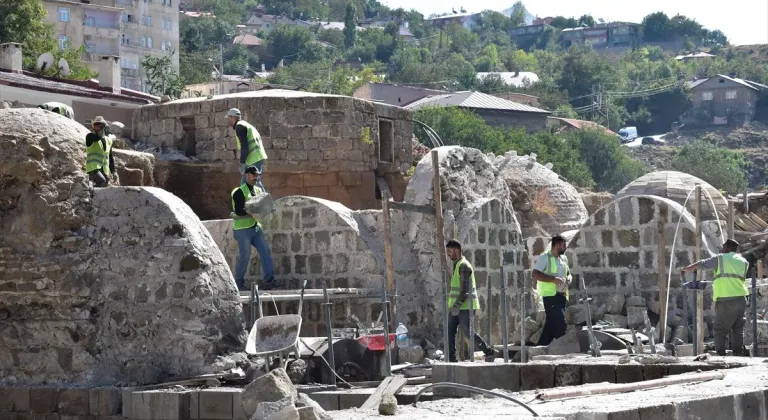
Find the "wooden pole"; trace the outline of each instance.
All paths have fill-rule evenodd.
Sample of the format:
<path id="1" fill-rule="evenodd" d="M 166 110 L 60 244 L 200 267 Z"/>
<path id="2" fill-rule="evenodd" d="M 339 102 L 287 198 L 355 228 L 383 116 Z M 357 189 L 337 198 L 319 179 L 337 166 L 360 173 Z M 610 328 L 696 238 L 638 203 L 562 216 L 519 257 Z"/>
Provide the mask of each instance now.
<path id="1" fill-rule="evenodd" d="M 446 242 L 444 232 L 444 223 L 442 211 L 440 171 L 439 162 L 439 156 L 437 150 L 433 149 L 431 152 L 431 157 L 433 172 L 433 196 L 435 212 L 435 222 L 437 239 L 437 255 L 440 261 L 440 265 L 443 275 L 441 281 L 446 283 L 446 290 L 450 290 L 449 277 L 452 273 L 448 266 L 445 248 Z M 447 323 L 442 327 L 447 331 L 448 326 Z M 449 355 L 447 352 L 444 356 L 447 360 Z M 446 306 L 446 312 L 452 309 Z M 447 349 L 447 342 L 443 344 Z M 448 318 L 446 313 L 445 320 Z M 447 337 L 446 333 L 443 337 Z"/>
<path id="2" fill-rule="evenodd" d="M 657 239 L 658 245 L 658 271 L 659 293 L 659 310 L 660 316 L 659 327 L 661 331 L 659 332 L 660 338 L 660 342 L 665 343 L 666 338 L 667 312 L 667 293 L 668 279 L 666 275 L 665 250 L 666 246 L 665 239 L 665 229 L 667 218 L 667 207 L 660 207 L 661 213 L 659 218 Z"/>
<path id="3" fill-rule="evenodd" d="M 389 197 L 387 193 L 382 190 L 382 211 L 385 237 L 384 238 L 385 261 L 386 271 L 386 288 L 388 295 L 390 295 L 392 299 L 392 315 L 390 325 L 390 330 L 394 331 L 394 326 L 397 321 L 397 304 L 396 287 L 394 277 L 392 250 L 391 241 L 391 226 L 390 222 Z"/>
<path id="4" fill-rule="evenodd" d="M 698 289 L 698 281 L 700 280 L 701 272 L 700 269 L 696 274 L 694 294 L 695 298 L 695 327 L 694 357 L 703 352 L 703 342 L 704 338 L 703 329 L 703 291 Z M 696 261 L 701 261 L 701 241 L 702 237 L 701 214 L 701 185 L 697 183 L 695 193 L 696 197 L 695 206 L 695 211 L 696 251 Z"/>
<path id="5" fill-rule="evenodd" d="M 735 215 L 734 208 L 734 204 L 733 202 L 729 200 L 728 203 L 728 219 L 727 234 L 729 239 L 733 239 L 734 237 L 734 221 Z"/>

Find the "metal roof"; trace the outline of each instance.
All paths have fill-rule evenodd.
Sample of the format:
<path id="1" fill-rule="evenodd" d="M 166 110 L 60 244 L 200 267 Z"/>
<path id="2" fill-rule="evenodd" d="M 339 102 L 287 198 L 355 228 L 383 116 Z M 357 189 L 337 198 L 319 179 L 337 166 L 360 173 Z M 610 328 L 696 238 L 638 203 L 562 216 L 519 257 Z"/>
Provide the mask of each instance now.
<path id="1" fill-rule="evenodd" d="M 404 106 L 408 109 L 417 110 L 427 106 L 448 107 L 454 106 L 459 107 L 466 108 L 498 110 L 546 114 L 550 114 L 552 112 L 537 108 L 478 92 L 467 91 L 461 92 L 429 96 Z"/>

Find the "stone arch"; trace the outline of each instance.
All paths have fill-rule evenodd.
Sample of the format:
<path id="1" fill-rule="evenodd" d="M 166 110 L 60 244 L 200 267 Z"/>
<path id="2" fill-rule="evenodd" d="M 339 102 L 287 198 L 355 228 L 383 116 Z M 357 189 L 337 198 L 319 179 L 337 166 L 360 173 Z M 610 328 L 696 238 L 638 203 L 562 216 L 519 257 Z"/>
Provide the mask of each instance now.
<path id="1" fill-rule="evenodd" d="M 713 220 L 717 219 L 715 210 L 723 214 L 727 214 L 728 202 L 718 190 L 708 183 L 690 174 L 674 171 L 656 171 L 644 175 L 630 183 L 616 194 L 615 199 L 632 195 L 651 195 L 670 199 L 681 205 L 685 204 L 686 198 L 695 188 L 696 184 L 700 184 L 702 188 L 702 220 Z M 690 214 L 695 214 L 695 199 L 692 195 L 685 206 Z M 712 202 L 707 198 L 711 196 Z"/>
<path id="2" fill-rule="evenodd" d="M 570 242 L 567 254 L 574 277 L 571 295 L 578 293 L 579 277 L 584 277 L 590 296 L 596 299 L 595 309 L 612 294 L 636 295 L 645 298 L 646 302 L 655 302 L 658 297 L 658 275 L 659 269 L 658 246 L 658 230 L 663 216 L 667 223 L 663 223 L 665 256 L 664 272 L 668 274 L 676 225 L 681 220 L 674 251 L 675 259 L 670 290 L 670 305 L 682 307 L 682 301 L 679 295 L 681 285 L 679 269 L 693 262 L 695 258 L 695 219 L 679 204 L 672 200 L 656 196 L 623 196 L 600 208 L 577 233 Z M 702 234 L 702 258 L 713 255 L 715 251 L 707 240 L 706 236 Z"/>
<path id="3" fill-rule="evenodd" d="M 72 120 L 38 109 L 0 110 L 0 178 L 3 184 L 0 193 L 0 277 L 0 378 L 15 377 L 19 384 L 115 385 L 153 383 L 172 375 L 182 376 L 204 374 L 220 355 L 243 350 L 245 339 L 242 311 L 232 276 L 213 240 L 189 207 L 171 193 L 155 188 L 91 188 L 83 172 L 85 128 Z"/>

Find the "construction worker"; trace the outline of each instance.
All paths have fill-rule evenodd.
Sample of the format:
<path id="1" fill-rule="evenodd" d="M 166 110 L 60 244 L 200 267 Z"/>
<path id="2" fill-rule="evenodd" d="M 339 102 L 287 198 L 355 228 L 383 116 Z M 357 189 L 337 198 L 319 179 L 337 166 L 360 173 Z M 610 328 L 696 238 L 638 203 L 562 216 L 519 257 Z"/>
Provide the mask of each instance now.
<path id="1" fill-rule="evenodd" d="M 112 154 L 112 146 L 116 136 L 109 134 L 107 123 L 102 116 L 97 116 L 92 122 L 92 130 L 86 137 L 86 172 L 96 187 L 106 187 L 109 182 L 111 174 L 114 173 L 114 160 Z"/>
<path id="2" fill-rule="evenodd" d="M 263 163 L 267 158 L 260 135 L 255 127 L 243 120 L 240 110 L 236 108 L 232 108 L 227 112 L 228 125 L 234 129 L 237 137 L 237 150 L 234 155 L 237 159 L 237 151 L 239 151 L 240 172 L 243 177 L 241 180 L 241 184 L 245 183 L 245 178 L 244 172 L 247 166 L 255 166 L 259 171 L 259 176 L 256 184 L 263 190 L 265 190 L 261 180 L 261 174 L 263 171 Z"/>
<path id="3" fill-rule="evenodd" d="M 696 262 L 682 269 L 681 276 L 698 268 L 713 269 L 714 279 L 712 286 L 713 290 L 712 294 L 715 305 L 714 332 L 717 355 L 726 356 L 726 337 L 730 331 L 730 344 L 734 355 L 749 355 L 743 344 L 743 328 L 745 324 L 746 298 L 750 294 L 745 281 L 749 266 L 749 262 L 737 252 L 739 243 L 732 239 L 727 239 L 721 247 L 720 253 L 710 258 Z"/>
<path id="4" fill-rule="evenodd" d="M 239 248 L 239 252 L 236 264 L 235 275 L 235 280 L 239 290 L 246 290 L 244 279 L 251 254 L 251 246 L 255 247 L 259 255 L 263 273 L 263 281 L 262 290 L 272 290 L 275 286 L 275 281 L 271 253 L 261 225 L 257 219 L 245 211 L 245 204 L 253 196 L 262 190 L 256 184 L 261 172 L 256 166 L 248 166 L 244 171 L 245 182 L 231 192 L 231 200 L 233 211 L 233 232 Z"/>
<path id="5" fill-rule="evenodd" d="M 564 254 L 567 248 L 566 240 L 561 235 L 552 236 L 550 251 L 543 253 L 537 257 L 534 265 L 533 278 L 537 283 L 537 289 L 543 300 L 546 316 L 545 324 L 537 345 L 545 346 L 555 339 L 563 336 L 566 332 L 565 312 L 568 300 L 568 287 L 572 281 L 567 258 Z"/>
<path id="6" fill-rule="evenodd" d="M 38 106 L 38 108 L 50 111 L 61 115 L 74 120 L 74 113 L 71 107 L 65 104 L 57 102 L 48 102 Z"/>
<path id="7" fill-rule="evenodd" d="M 449 294 L 447 298 L 447 305 L 449 312 L 448 328 L 449 344 L 449 362 L 457 362 L 456 349 L 456 335 L 460 325 L 465 337 L 470 337 L 470 309 L 475 310 L 479 309 L 475 279 L 472 265 L 463 257 L 461 243 L 455 240 L 449 240 L 446 245 L 446 253 L 452 264 L 453 273 L 451 279 Z M 492 359 L 494 354 L 493 349 L 489 348 L 482 338 L 475 332 L 474 337 L 476 349 L 472 349 L 473 353 L 477 349 L 482 350 L 487 359 Z M 474 296 L 469 297 L 470 290 Z"/>

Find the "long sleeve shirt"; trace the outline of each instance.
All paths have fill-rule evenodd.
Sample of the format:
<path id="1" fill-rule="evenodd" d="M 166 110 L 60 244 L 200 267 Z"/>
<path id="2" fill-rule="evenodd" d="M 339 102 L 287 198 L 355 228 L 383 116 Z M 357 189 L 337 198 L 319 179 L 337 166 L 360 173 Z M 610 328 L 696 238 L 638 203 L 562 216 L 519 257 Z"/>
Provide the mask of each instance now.
<path id="1" fill-rule="evenodd" d="M 460 308 L 468 296 L 469 291 L 471 286 L 471 281 L 472 269 L 466 264 L 462 264 L 460 268 L 459 268 L 460 286 L 459 296 L 456 299 L 454 305 L 455 308 Z M 461 260 L 454 262 L 454 271 L 456 266 Z"/>
<path id="2" fill-rule="evenodd" d="M 247 156 L 249 152 L 248 147 L 248 131 L 246 127 L 238 124 L 235 128 L 236 135 L 240 144 L 240 163 L 245 165 Z"/>
<path id="3" fill-rule="evenodd" d="M 103 136 L 99 136 L 98 134 L 92 132 L 87 134 L 86 139 L 86 146 L 89 147 L 93 145 L 96 141 L 101 141 L 103 150 L 106 150 L 106 141 Z M 109 163 L 108 163 L 111 174 L 115 172 L 114 162 L 113 155 L 110 150 L 110 152 L 108 157 Z"/>
<path id="4" fill-rule="evenodd" d="M 234 208 L 234 213 L 238 216 L 248 216 L 248 214 L 245 210 L 245 204 L 246 202 L 245 197 L 241 189 L 237 189 L 233 194 Z M 254 187 L 249 185 L 248 187 L 252 195 L 255 195 Z"/>

